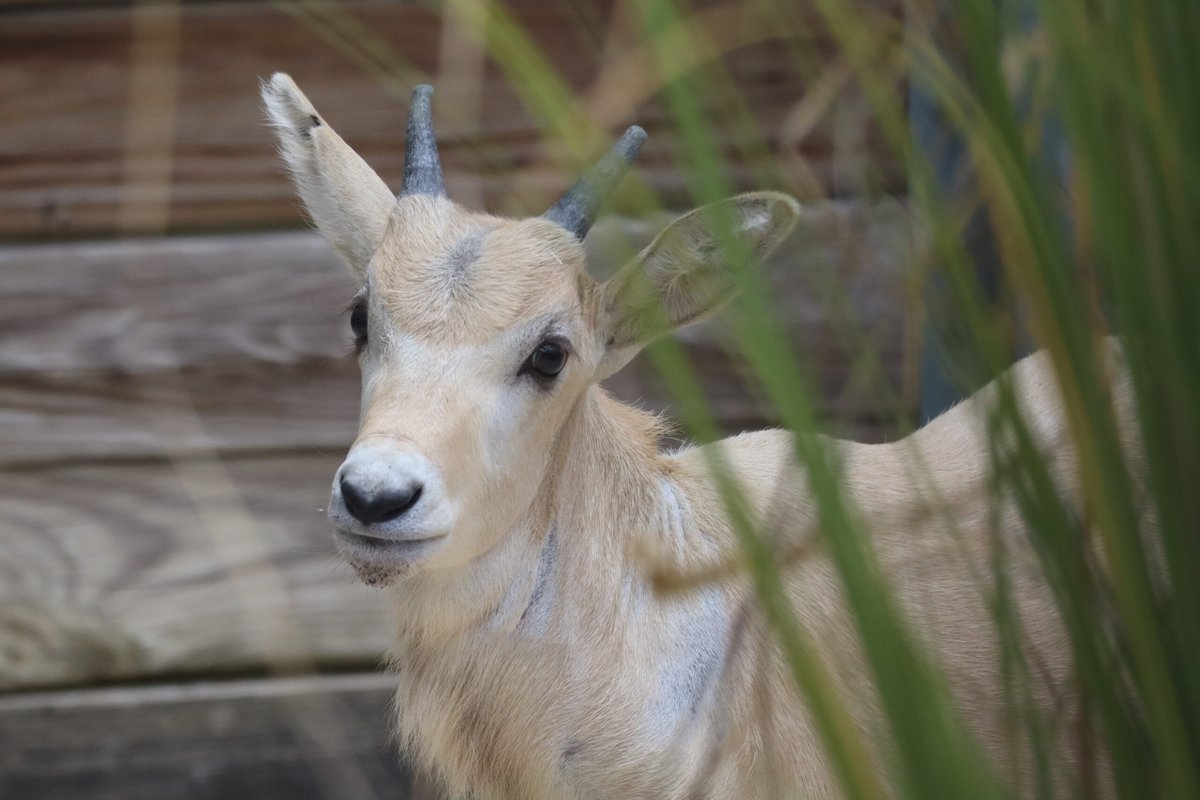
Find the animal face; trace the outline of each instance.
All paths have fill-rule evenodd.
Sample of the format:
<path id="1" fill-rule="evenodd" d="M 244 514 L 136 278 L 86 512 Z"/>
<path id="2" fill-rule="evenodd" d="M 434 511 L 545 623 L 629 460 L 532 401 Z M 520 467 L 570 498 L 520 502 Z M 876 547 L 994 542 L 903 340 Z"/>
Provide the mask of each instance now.
<path id="1" fill-rule="evenodd" d="M 415 570 L 441 570 L 467 563 L 491 549 L 523 519 L 553 510 L 540 507 L 557 453 L 574 441 L 568 433 L 590 387 L 625 364 L 647 340 L 716 311 L 736 290 L 736 275 L 723 244 L 759 257 L 774 247 L 792 228 L 799 210 L 794 200 L 775 193 L 744 195 L 684 215 L 606 284 L 597 283 L 586 274 L 582 240 L 602 199 L 620 177 L 645 135 L 635 128 L 545 216 L 517 221 L 466 211 L 445 196 L 429 116 L 429 89 L 417 89 L 410 114 L 404 188 L 398 198 L 323 120 L 287 75 L 275 75 L 263 88 L 264 100 L 298 190 L 311 216 L 360 282 L 349 319 L 363 376 L 360 433 L 334 478 L 329 508 L 340 550 L 367 583 L 385 584 Z"/>
<path id="2" fill-rule="evenodd" d="M 583 271 L 583 249 L 572 235 L 546 220 L 510 221 L 466 213 L 446 199 L 419 195 L 400 199 L 385 237 L 369 264 L 352 312 L 363 380 L 359 436 L 335 478 L 330 509 L 342 550 L 367 581 L 387 580 L 419 563 L 424 569 L 461 564 L 488 550 L 530 507 L 544 479 L 560 432 L 586 387 L 595 380 L 605 352 L 596 323 L 599 288 Z"/>

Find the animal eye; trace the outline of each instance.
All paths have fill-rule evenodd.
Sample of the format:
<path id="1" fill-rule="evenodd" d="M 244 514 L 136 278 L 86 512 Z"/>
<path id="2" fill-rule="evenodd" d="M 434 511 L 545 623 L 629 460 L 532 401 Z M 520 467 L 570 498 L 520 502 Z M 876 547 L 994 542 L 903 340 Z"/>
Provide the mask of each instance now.
<path id="1" fill-rule="evenodd" d="M 362 303 L 356 303 L 351 310 L 350 319 L 350 326 L 355 339 L 356 350 L 360 352 L 366 343 L 367 337 L 367 324 L 368 318 L 366 306 Z"/>
<path id="2" fill-rule="evenodd" d="M 523 365 L 521 373 L 530 372 L 536 377 L 544 379 L 551 379 L 558 375 L 564 367 L 567 360 L 567 352 L 563 345 L 554 341 L 547 340 L 540 343 Z"/>

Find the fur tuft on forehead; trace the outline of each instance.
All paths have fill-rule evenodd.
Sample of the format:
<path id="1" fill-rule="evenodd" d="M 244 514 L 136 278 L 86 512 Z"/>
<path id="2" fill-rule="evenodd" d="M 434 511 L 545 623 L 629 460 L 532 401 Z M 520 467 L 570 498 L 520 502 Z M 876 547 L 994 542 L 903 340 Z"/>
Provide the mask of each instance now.
<path id="1" fill-rule="evenodd" d="M 498 333 L 539 314 L 579 307 L 594 287 L 584 268 L 584 251 L 579 242 L 564 229 L 538 217 L 516 221 L 467 211 L 444 197 L 417 195 L 398 199 L 385 236 L 367 271 L 372 296 L 384 305 L 397 330 L 424 338 L 445 339 L 452 331 L 455 341 L 491 339 Z"/>

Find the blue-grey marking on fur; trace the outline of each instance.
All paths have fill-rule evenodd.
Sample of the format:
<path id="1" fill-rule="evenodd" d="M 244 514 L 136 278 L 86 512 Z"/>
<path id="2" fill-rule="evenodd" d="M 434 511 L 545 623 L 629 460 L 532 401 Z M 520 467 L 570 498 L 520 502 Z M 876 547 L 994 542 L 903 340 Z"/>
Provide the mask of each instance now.
<path id="1" fill-rule="evenodd" d="M 556 530 L 552 528 L 547 535 L 540 554 L 535 583 L 529 602 L 520 619 L 518 627 L 523 628 L 529 625 L 544 623 L 546 614 L 549 609 L 548 605 L 539 607 L 540 603 L 547 594 L 546 590 L 557 559 L 557 537 Z"/>
<path id="2" fill-rule="evenodd" d="M 464 277 L 466 272 L 482 255 L 484 251 L 484 243 L 488 234 L 487 230 L 480 230 L 466 234 L 453 244 L 439 261 L 435 268 L 448 279 L 455 282 Z"/>

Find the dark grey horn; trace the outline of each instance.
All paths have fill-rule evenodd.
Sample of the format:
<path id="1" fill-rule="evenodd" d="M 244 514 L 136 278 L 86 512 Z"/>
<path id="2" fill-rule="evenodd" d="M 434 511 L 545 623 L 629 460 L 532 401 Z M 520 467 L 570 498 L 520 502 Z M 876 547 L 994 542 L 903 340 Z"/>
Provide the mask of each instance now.
<path id="1" fill-rule="evenodd" d="M 600 207 L 622 178 L 637 155 L 648 135 L 640 126 L 630 126 L 608 153 L 555 204 L 543 216 L 569 231 L 582 241 L 595 220 Z"/>
<path id="2" fill-rule="evenodd" d="M 406 129 L 406 145 L 403 180 L 399 196 L 418 194 L 446 195 L 435 135 L 432 127 L 431 105 L 432 87 L 428 85 L 417 85 L 412 94 Z"/>

